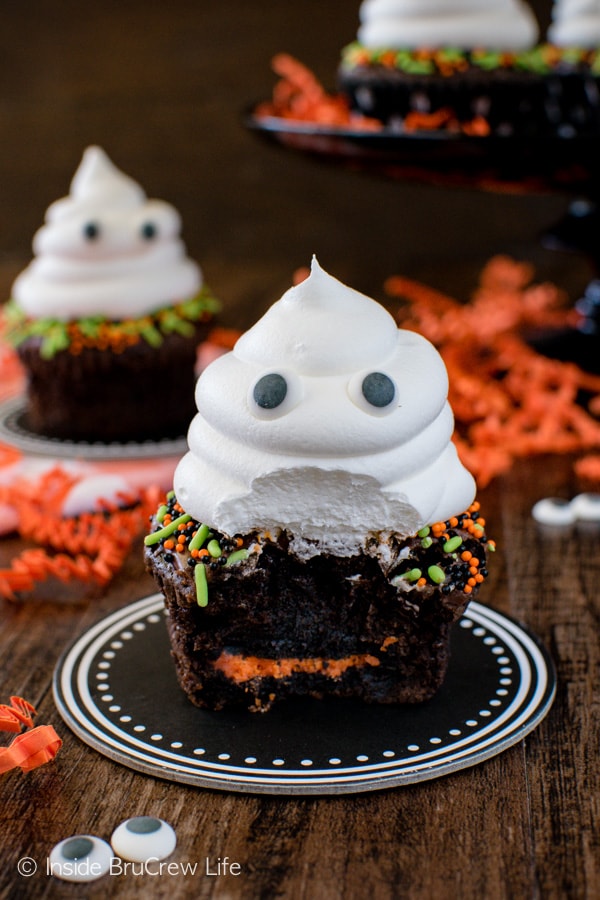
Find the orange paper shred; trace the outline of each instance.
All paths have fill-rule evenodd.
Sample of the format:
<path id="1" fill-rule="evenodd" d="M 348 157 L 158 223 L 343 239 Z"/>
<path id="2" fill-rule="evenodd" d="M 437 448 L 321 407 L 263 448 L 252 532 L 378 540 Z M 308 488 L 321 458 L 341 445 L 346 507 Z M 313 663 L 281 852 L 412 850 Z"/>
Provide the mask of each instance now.
<path id="1" fill-rule="evenodd" d="M 160 489 L 152 487 L 145 490 L 138 496 L 124 495 L 119 498 L 123 506 L 105 503 L 103 511 L 85 513 L 73 518 L 62 517 L 57 511 L 76 479 L 57 466 L 36 482 L 24 481 L 7 489 L 0 489 L 0 503 L 9 501 L 18 513 L 18 533 L 21 538 L 37 543 L 37 547 L 22 551 L 7 568 L 0 569 L 0 596 L 15 602 L 20 594 L 33 592 L 36 584 L 53 576 L 63 582 L 74 580 L 104 588 L 121 568 L 137 535 L 145 528 L 149 516 L 159 501 Z"/>
<path id="2" fill-rule="evenodd" d="M 566 307 L 566 299 L 555 285 L 533 283 L 534 272 L 532 266 L 498 255 L 485 266 L 471 302 L 464 304 L 420 283 L 398 276 L 389 277 L 385 286 L 389 296 L 405 301 L 398 314 L 400 325 L 422 333 L 439 349 L 449 373 L 449 398 L 456 419 L 455 442 L 460 456 L 481 487 L 509 468 L 516 459 L 537 454 L 591 453 L 600 448 L 600 423 L 595 416 L 600 409 L 600 376 L 587 373 L 573 363 L 547 358 L 529 346 L 523 335 L 525 330 L 537 327 L 563 327 L 576 324 L 577 313 Z M 600 457 L 595 456 L 596 463 L 579 462 L 579 469 L 600 476 Z M 589 398 L 585 406 L 581 400 L 582 395 Z"/>
<path id="3" fill-rule="evenodd" d="M 312 72 L 292 56 L 285 53 L 279 53 L 272 60 L 273 71 L 280 77 L 273 90 L 272 99 L 259 104 L 254 111 L 257 118 L 274 117 L 332 127 L 345 128 L 352 127 L 364 130 L 380 130 L 383 126 L 381 122 L 354 112 L 350 108 L 347 98 L 341 94 L 329 94 Z"/>
<path id="4" fill-rule="evenodd" d="M 62 744 L 62 740 L 51 725 L 33 726 L 33 717 L 36 713 L 35 708 L 21 697 L 14 696 L 10 697 L 10 706 L 4 704 L 0 705 L 0 730 L 18 733 L 8 747 L 0 748 L 0 775 L 19 767 L 24 772 L 28 772 L 54 759 Z M 24 725 L 26 730 L 22 731 Z"/>

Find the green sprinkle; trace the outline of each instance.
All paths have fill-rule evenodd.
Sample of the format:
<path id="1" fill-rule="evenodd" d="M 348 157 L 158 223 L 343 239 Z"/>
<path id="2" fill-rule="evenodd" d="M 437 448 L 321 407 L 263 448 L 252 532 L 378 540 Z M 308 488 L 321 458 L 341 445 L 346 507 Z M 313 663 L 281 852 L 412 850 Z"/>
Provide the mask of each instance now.
<path id="1" fill-rule="evenodd" d="M 421 546 L 425 549 L 429 548 L 433 543 L 433 539 L 429 536 L 424 538 L 423 538 L 421 542 Z"/>
<path id="2" fill-rule="evenodd" d="M 406 580 L 410 582 L 415 582 L 422 576 L 422 572 L 419 568 L 415 568 L 405 573 L 403 573 L 401 577 Z"/>
<path id="3" fill-rule="evenodd" d="M 205 524 L 200 524 L 198 529 L 196 533 L 189 543 L 188 548 L 190 552 L 197 549 L 201 548 L 209 534 L 209 527 Z"/>
<path id="4" fill-rule="evenodd" d="M 222 553 L 221 548 L 217 540 L 213 538 L 207 545 L 207 549 L 212 558 L 219 558 Z"/>
<path id="5" fill-rule="evenodd" d="M 194 567 L 194 574 L 197 602 L 200 607 L 206 607 L 208 604 L 208 585 L 205 567 L 201 562 Z"/>
<path id="6" fill-rule="evenodd" d="M 426 526 L 417 532 L 417 536 L 422 538 L 427 537 L 430 533 L 430 526 Z"/>
<path id="7" fill-rule="evenodd" d="M 156 518 L 159 523 L 162 523 L 166 514 L 168 511 L 168 506 L 163 504 L 159 508 L 156 515 Z"/>
<path id="8" fill-rule="evenodd" d="M 170 500 L 175 498 L 175 492 L 176 491 L 172 490 L 167 493 L 167 499 Z"/>
<path id="9" fill-rule="evenodd" d="M 460 547 L 462 543 L 462 538 L 458 535 L 457 535 L 450 538 L 444 543 L 443 548 L 444 553 L 452 553 Z"/>
<path id="10" fill-rule="evenodd" d="M 436 565 L 433 565 L 428 568 L 428 574 L 430 579 L 436 584 L 442 584 L 445 580 L 446 576 L 444 570 L 440 567 Z"/>
<path id="11" fill-rule="evenodd" d="M 173 521 L 168 525 L 161 529 L 148 535 L 144 539 L 144 545 L 149 546 L 158 543 L 164 538 L 167 537 L 173 533 L 178 529 L 179 524 L 185 523 L 191 520 L 191 516 L 184 514 Z"/>
<path id="12" fill-rule="evenodd" d="M 233 552 L 228 556 L 225 566 L 227 567 L 247 558 L 248 558 L 249 554 L 248 549 L 242 548 Z"/>

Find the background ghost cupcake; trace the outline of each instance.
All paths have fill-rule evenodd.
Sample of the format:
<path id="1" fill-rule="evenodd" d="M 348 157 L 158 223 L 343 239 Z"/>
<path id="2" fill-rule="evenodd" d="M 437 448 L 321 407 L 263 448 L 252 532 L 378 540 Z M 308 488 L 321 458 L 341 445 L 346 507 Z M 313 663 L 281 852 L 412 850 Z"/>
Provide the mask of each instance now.
<path id="1" fill-rule="evenodd" d="M 187 256 L 180 234 L 181 223 L 178 212 L 167 202 L 147 199 L 142 187 L 117 169 L 99 147 L 88 147 L 72 182 L 69 195 L 51 205 L 33 243 L 34 259 L 16 279 L 7 309 L 8 337 L 16 348 L 27 373 L 27 425 L 31 430 L 52 437 L 99 441 L 138 440 L 183 434 L 193 408 L 196 349 L 207 333 L 218 303 L 204 284 L 200 267 Z"/>
<path id="2" fill-rule="evenodd" d="M 474 121 L 486 124 L 489 129 L 502 133 L 523 132 L 531 129 L 531 108 L 536 102 L 539 86 L 528 70 L 529 53 L 538 40 L 539 28 L 531 8 L 521 0 L 369 0 L 364 0 L 359 9 L 360 22 L 356 41 L 344 49 L 339 74 L 340 85 L 360 112 L 379 118 L 391 127 L 400 130 L 412 130 L 418 120 L 420 127 L 472 127 Z"/>
<path id="3" fill-rule="evenodd" d="M 529 4 L 518 0 L 366 0 L 359 7 L 360 23 L 355 41 L 343 49 L 338 81 L 355 109 L 379 119 L 398 133 L 446 129 L 476 137 L 497 136 L 557 136 L 561 138 L 599 133 L 600 125 L 600 58 L 598 53 L 600 10 L 599 0 L 555 0 L 552 23 L 546 40 L 541 40 L 539 25 Z"/>
<path id="4" fill-rule="evenodd" d="M 173 492 L 158 513 L 146 542 L 146 562 L 165 596 L 172 647 L 180 683 L 194 704 L 216 708 L 238 704 L 265 711 L 278 698 L 302 694 L 350 696 L 373 702 L 419 702 L 433 695 L 443 681 L 448 660 L 448 632 L 484 579 L 487 541 L 475 498 L 475 482 L 459 461 L 452 441 L 453 417 L 447 401 L 447 376 L 441 357 L 430 343 L 415 333 L 398 329 L 391 315 L 375 301 L 339 283 L 314 262 L 309 279 L 288 291 L 237 343 L 233 351 L 207 366 L 196 387 L 197 412 L 188 434 L 190 450 L 176 469 Z"/>

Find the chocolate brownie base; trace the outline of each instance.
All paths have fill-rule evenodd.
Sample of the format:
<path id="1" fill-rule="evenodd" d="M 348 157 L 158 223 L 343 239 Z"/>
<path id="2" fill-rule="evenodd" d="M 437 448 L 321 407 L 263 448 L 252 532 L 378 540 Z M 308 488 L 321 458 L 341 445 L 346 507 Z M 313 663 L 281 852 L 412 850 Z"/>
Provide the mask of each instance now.
<path id="1" fill-rule="evenodd" d="M 450 629 L 477 591 L 466 586 L 469 566 L 457 553 L 439 552 L 438 541 L 430 542 L 419 537 L 388 542 L 383 556 L 362 553 L 349 557 L 322 555 L 304 561 L 291 553 L 284 533 L 276 543 L 268 539 L 246 559 L 229 566 L 212 560 L 207 569 L 208 602 L 205 607 L 198 606 L 193 570 L 186 553 L 169 553 L 159 544 L 145 548 L 146 564 L 165 598 L 172 651 L 180 686 L 195 705 L 216 710 L 237 705 L 264 712 L 277 700 L 297 695 L 351 697 L 372 703 L 419 703 L 431 698 L 443 683 L 448 664 Z M 462 552 L 476 556 L 484 574 L 485 552 L 482 542 L 464 529 L 452 529 Z M 444 563 L 443 584 L 415 585 L 406 580 L 407 573 L 430 570 Z M 249 548 L 257 547 L 254 535 L 243 540 Z"/>
<path id="2" fill-rule="evenodd" d="M 413 75 L 384 67 L 370 66 L 357 66 L 353 68 L 341 67 L 338 76 L 339 89 L 349 98 L 351 108 L 367 116 L 379 119 L 387 126 L 401 130 L 405 119 L 411 113 L 434 113 L 443 109 L 449 109 L 457 123 L 466 124 L 479 117 L 485 119 L 492 133 L 526 135 L 539 133 L 540 125 L 549 130 L 548 120 L 544 108 L 547 90 L 541 79 L 529 73 L 499 71 L 493 75 L 474 69 L 449 75 Z"/>
<path id="3" fill-rule="evenodd" d="M 49 437 L 69 440 L 113 442 L 154 440 L 184 435 L 195 412 L 194 393 L 196 376 L 194 370 L 197 346 L 208 335 L 209 325 L 203 322 L 197 326 L 193 338 L 175 333 L 166 336 L 157 348 L 141 340 L 118 353 L 110 349 L 84 348 L 76 355 L 67 350 L 61 351 L 48 360 L 40 355 L 41 338 L 31 337 L 18 346 L 18 353 L 27 375 L 27 390 L 26 425 L 31 431 Z"/>

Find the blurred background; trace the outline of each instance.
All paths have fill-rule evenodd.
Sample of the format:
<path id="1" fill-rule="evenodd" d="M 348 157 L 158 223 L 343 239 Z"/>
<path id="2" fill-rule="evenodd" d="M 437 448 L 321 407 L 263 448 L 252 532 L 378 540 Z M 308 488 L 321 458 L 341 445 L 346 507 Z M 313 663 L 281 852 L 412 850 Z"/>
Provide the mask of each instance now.
<path id="1" fill-rule="evenodd" d="M 576 300 L 592 275 L 589 263 L 579 255 L 553 252 L 542 247 L 538 235 L 562 216 L 571 200 L 567 195 L 494 193 L 394 181 L 371 174 L 360 174 L 271 145 L 243 128 L 242 112 L 255 102 L 269 97 L 276 79 L 271 70 L 271 57 L 284 50 L 309 67 L 329 90 L 333 88 L 341 48 L 356 37 L 359 0 L 306 0 L 282 3 L 277 0 L 172 0 L 168 3 L 108 0 L 97 4 L 4 1 L 0 40 L 0 291 L 6 298 L 15 275 L 31 259 L 31 240 L 49 204 L 66 193 L 86 145 L 101 144 L 118 167 L 138 181 L 149 195 L 170 201 L 180 210 L 187 250 L 201 264 L 207 281 L 224 302 L 223 324 L 246 329 L 290 284 L 294 269 L 308 264 L 314 252 L 329 273 L 385 302 L 382 282 L 393 273 L 416 278 L 466 300 L 484 261 L 498 252 L 534 262 L 539 278 L 554 280 Z M 550 0 L 532 3 L 544 30 L 550 17 Z"/>

